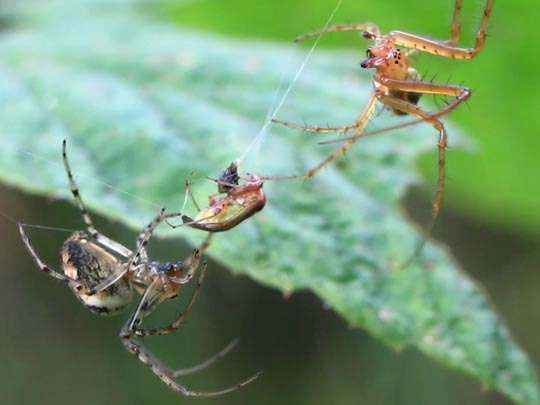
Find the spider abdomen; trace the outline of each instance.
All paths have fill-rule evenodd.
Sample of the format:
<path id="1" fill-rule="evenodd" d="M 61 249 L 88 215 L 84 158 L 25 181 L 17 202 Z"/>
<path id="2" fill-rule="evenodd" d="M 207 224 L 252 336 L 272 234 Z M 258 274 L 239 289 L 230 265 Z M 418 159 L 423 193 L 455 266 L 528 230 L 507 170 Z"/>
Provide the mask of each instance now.
<path id="1" fill-rule="evenodd" d="M 410 92 L 398 90 L 390 90 L 389 93 L 392 97 L 403 100 L 412 104 L 417 105 L 421 97 L 421 93 Z M 422 79 L 421 75 L 413 68 L 408 68 L 407 73 L 406 79 L 408 80 L 421 81 Z M 392 112 L 401 116 L 408 114 L 395 108 L 391 108 Z"/>
<path id="2" fill-rule="evenodd" d="M 90 288 L 105 280 L 112 274 L 118 271 L 120 264 L 117 258 L 96 243 L 84 232 L 74 232 L 64 243 L 61 250 L 62 266 L 64 273 L 73 280 L 79 281 L 86 288 Z M 110 286 L 94 294 L 87 294 L 79 290 L 73 285 L 72 290 L 79 300 L 92 312 L 101 315 L 114 315 L 123 309 L 130 303 L 132 296 L 132 289 L 127 280 L 121 279 Z"/>

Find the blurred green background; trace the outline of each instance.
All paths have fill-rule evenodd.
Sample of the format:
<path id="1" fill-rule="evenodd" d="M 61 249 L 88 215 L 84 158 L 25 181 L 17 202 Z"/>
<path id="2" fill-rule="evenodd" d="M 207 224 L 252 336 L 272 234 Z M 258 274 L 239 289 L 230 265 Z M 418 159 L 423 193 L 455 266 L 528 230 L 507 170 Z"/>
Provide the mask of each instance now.
<path id="1" fill-rule="evenodd" d="M 0 217 L 2 244 L 0 255 L 4 277 L 0 302 L 4 323 L 0 340 L 0 355 L 5 361 L 0 373 L 0 391 L 7 403 L 72 404 L 211 402 L 222 404 L 503 404 L 508 402 L 497 394 L 485 392 L 477 382 L 445 368 L 412 350 L 395 354 L 360 330 L 352 330 L 308 292 L 284 298 L 279 292 L 262 287 L 245 277 L 235 277 L 213 263 L 198 302 L 180 333 L 147 340 L 149 348 L 179 367 L 193 365 L 220 349 L 232 338 L 240 337 L 240 344 L 230 355 L 199 375 L 181 379 L 194 389 L 202 390 L 226 387 L 261 369 L 263 378 L 237 393 L 208 400 L 179 398 L 121 348 L 117 335 L 124 318 L 101 319 L 83 310 L 67 288 L 38 273 L 19 240 L 14 224 Z M 477 142 L 474 152 L 452 151 L 448 158 L 447 198 L 433 236 L 448 244 L 465 269 L 484 285 L 494 304 L 520 344 L 537 364 L 540 353 L 539 328 L 540 242 L 539 142 L 540 119 L 536 73 L 539 62 L 533 48 L 540 38 L 533 26 L 540 14 L 538 4 L 532 0 L 511 3 L 498 0 L 495 6 L 485 49 L 474 61 L 455 61 L 423 55 L 418 62 L 420 72 L 439 81 L 463 83 L 474 91 L 470 102 L 445 118 L 461 126 Z M 149 13 L 198 29 L 239 37 L 288 42 L 298 34 L 323 26 L 336 3 L 328 0 L 282 1 L 211 0 L 161 3 L 147 8 Z M 376 21 L 384 31 L 399 29 L 444 38 L 448 37 L 453 1 L 432 2 L 424 0 L 344 1 L 333 22 Z M 79 213 L 70 203 L 29 196 L 3 186 L 0 208 L 11 216 L 33 224 L 65 224 L 66 229 L 80 227 Z M 411 216 L 426 220 L 436 171 L 432 154 L 420 163 L 428 183 L 426 190 L 412 190 L 405 202 Z M 57 263 L 58 248 L 66 235 L 59 232 L 33 232 L 32 240 L 47 263 Z M 484 2 L 464 0 L 462 44 L 471 45 Z M 327 35 L 320 45 L 357 48 L 359 61 L 363 58 L 366 43 L 353 33 Z M 110 237 L 130 245 L 135 233 L 113 223 L 97 220 L 99 228 Z M 152 256 L 168 259 L 174 242 L 163 242 L 152 246 Z M 155 315 L 155 323 L 166 322 L 181 304 L 175 301 Z"/>

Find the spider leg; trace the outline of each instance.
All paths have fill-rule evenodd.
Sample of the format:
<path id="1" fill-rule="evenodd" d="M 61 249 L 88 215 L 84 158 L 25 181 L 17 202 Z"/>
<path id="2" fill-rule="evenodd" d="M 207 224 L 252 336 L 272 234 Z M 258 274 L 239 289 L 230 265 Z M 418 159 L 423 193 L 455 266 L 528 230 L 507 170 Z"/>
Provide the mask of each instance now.
<path id="1" fill-rule="evenodd" d="M 356 31 L 368 31 L 376 37 L 380 37 L 381 33 L 380 28 L 374 23 L 366 22 L 368 23 L 354 24 L 343 24 L 335 25 L 301 35 L 295 38 L 294 42 L 298 42 L 305 39 L 329 32 Z M 270 120 L 274 123 L 291 128 L 301 129 L 307 131 L 323 133 L 338 132 L 348 132 L 363 126 L 363 113 L 353 124 L 339 127 L 332 127 L 310 126 L 297 124 L 275 119 Z"/>
<path id="2" fill-rule="evenodd" d="M 170 280 L 177 284 L 185 284 L 189 282 L 197 270 L 199 266 L 200 256 L 205 252 L 208 247 L 213 236 L 213 233 L 208 233 L 208 234 L 204 241 L 198 248 L 194 249 L 192 255 L 187 259 L 183 263 L 183 267 L 188 269 L 185 276 L 181 278 L 171 277 L 170 276 Z M 200 281 L 202 284 L 202 277 Z M 200 285 L 197 286 L 200 288 Z"/>
<path id="3" fill-rule="evenodd" d="M 373 23 L 367 22 L 368 23 L 354 24 L 341 24 L 329 26 L 328 27 L 297 36 L 294 40 L 294 42 L 298 42 L 311 37 L 317 36 L 324 33 L 331 32 L 356 31 L 368 31 L 378 37 L 381 35 L 381 31 L 377 25 Z"/>
<path id="4" fill-rule="evenodd" d="M 396 44 L 423 52 L 459 59 L 470 59 L 476 56 L 485 44 L 486 30 L 494 2 L 494 0 L 487 0 L 478 32 L 477 32 L 475 44 L 473 48 L 466 48 L 456 47 L 455 44 L 459 38 L 460 30 L 460 25 L 459 21 L 461 9 L 461 1 L 457 0 L 454 15 L 454 19 L 452 27 L 452 36 L 451 40 L 447 41 L 434 40 L 429 38 L 401 31 L 391 31 L 388 35 Z"/>
<path id="5" fill-rule="evenodd" d="M 192 191 L 191 185 L 189 179 L 190 176 L 189 175 L 186 179 L 185 183 L 186 195 L 186 201 L 184 201 L 184 206 L 182 209 L 182 211 L 184 211 L 187 200 L 187 196 L 189 196 L 189 197 L 196 208 L 199 212 L 201 209 L 196 200 Z"/>
<path id="6" fill-rule="evenodd" d="M 93 295 L 102 291 L 114 284 L 119 280 L 129 271 L 138 268 L 138 266 L 145 266 L 148 262 L 148 256 L 146 250 L 146 246 L 153 232 L 157 226 L 168 218 L 176 216 L 178 214 L 165 214 L 165 210 L 161 209 L 157 216 L 140 232 L 137 238 L 137 249 L 134 254 L 130 251 L 128 263 L 123 265 L 121 269 L 117 272 L 112 274 L 95 286 L 87 287 L 81 286 L 83 285 L 76 286 L 77 290 L 87 295 Z M 102 246 L 108 247 L 107 242 L 102 240 L 112 241 L 98 232 L 98 240 Z M 111 242 L 118 243 L 113 241 Z"/>
<path id="7" fill-rule="evenodd" d="M 466 100 L 471 96 L 471 90 L 463 86 L 444 83 L 436 83 L 413 80 L 398 80 L 389 78 L 378 73 L 374 74 L 374 81 L 391 90 L 396 90 L 426 94 L 442 95 L 456 97 L 453 101 L 442 107 L 437 111 L 430 113 L 426 113 L 430 119 L 435 119 L 447 113 L 455 108 L 461 103 Z M 378 92 L 376 94 L 379 101 L 384 94 Z M 412 114 L 421 118 L 425 117 Z M 397 100 L 396 98 L 392 97 L 392 99 Z"/>
<path id="8" fill-rule="evenodd" d="M 129 261 L 127 265 L 127 270 L 137 266 L 141 263 L 145 263 L 149 260 L 146 252 L 146 247 L 151 237 L 157 226 L 163 222 L 166 222 L 167 219 L 179 216 L 180 214 L 176 212 L 174 213 L 165 214 L 165 208 L 162 208 L 154 219 L 141 231 L 137 237 L 137 248 L 134 254 L 132 254 Z"/>
<path id="9" fill-rule="evenodd" d="M 363 132 L 346 137 L 342 137 L 318 142 L 318 144 L 323 145 L 330 144 L 347 142 L 348 141 L 375 135 L 399 129 L 420 124 L 426 122 L 426 118 L 422 118 L 391 126 L 381 128 L 374 130 Z M 430 117 L 433 117 L 432 113 L 427 115 Z"/>
<path id="10" fill-rule="evenodd" d="M 30 254 L 41 271 L 55 278 L 68 283 L 72 283 L 81 284 L 76 280 L 74 280 L 62 273 L 61 273 L 47 265 L 40 259 L 35 250 L 31 244 L 24 230 L 23 224 L 19 222 L 18 227 L 22 240 Z"/>
<path id="11" fill-rule="evenodd" d="M 360 124 L 360 120 L 356 120 L 353 124 L 347 126 L 337 127 L 331 127 L 309 126 L 303 125 L 275 119 L 270 120 L 276 124 L 277 124 L 291 128 L 300 129 L 312 132 L 326 133 L 339 132 L 347 132 L 358 127 Z"/>
<path id="12" fill-rule="evenodd" d="M 447 132 L 442 122 L 435 118 L 430 118 L 428 113 L 424 111 L 417 106 L 404 100 L 396 99 L 390 96 L 382 95 L 380 101 L 393 108 L 424 119 L 432 125 L 438 130 L 439 134 L 438 148 L 439 152 L 438 163 L 438 176 L 436 192 L 433 202 L 433 212 L 431 220 L 426 230 L 426 234 L 429 235 L 439 214 L 443 198 L 445 186 L 445 174 L 446 162 L 445 158 L 447 142 Z M 426 242 L 425 237 L 415 250 L 413 257 L 416 257 Z"/>
<path id="13" fill-rule="evenodd" d="M 47 265 L 40 259 L 24 231 L 24 227 L 22 223 L 18 223 L 19 231 L 24 244 L 41 271 L 42 271 L 53 277 L 70 284 L 74 288 L 81 293 L 88 295 L 93 295 L 101 292 L 113 284 L 125 275 L 126 271 L 125 266 L 122 270 L 112 274 L 104 280 L 98 284 L 93 286 L 85 286 L 77 280 L 73 279 L 62 273 L 61 273 Z"/>
<path id="14" fill-rule="evenodd" d="M 125 274 L 125 270 L 120 271 L 111 275 L 97 285 L 88 287 L 80 283 L 80 281 L 73 279 L 47 265 L 40 259 L 24 231 L 24 227 L 22 223 L 18 223 L 18 226 L 21 237 L 28 251 L 38 266 L 40 270 L 53 277 L 69 284 L 78 291 L 87 295 L 93 295 L 101 292 L 117 281 Z"/>
<path id="15" fill-rule="evenodd" d="M 169 370 L 169 376 L 173 378 L 180 376 L 185 375 L 191 374 L 205 369 L 213 364 L 217 361 L 224 357 L 236 346 L 238 342 L 238 338 L 234 338 L 230 343 L 217 353 L 198 365 L 185 369 Z"/>
<path id="16" fill-rule="evenodd" d="M 123 265 L 119 271 L 110 275 L 104 280 L 95 286 L 87 287 L 80 285 L 76 286 L 77 290 L 89 295 L 93 295 L 102 291 L 114 284 L 124 276 L 130 270 L 136 269 L 140 266 L 145 266 L 148 262 L 148 256 L 146 251 L 146 247 L 149 240 L 156 227 L 162 222 L 171 217 L 177 216 L 177 213 L 165 214 L 165 209 L 162 208 L 157 215 L 139 234 L 137 238 L 137 249 L 135 252 L 130 254 L 128 263 Z"/>
<path id="17" fill-rule="evenodd" d="M 113 240 L 102 234 L 98 231 L 94 238 L 102 247 L 125 258 L 131 257 L 133 255 L 132 251 L 121 244 Z"/>
<path id="18" fill-rule="evenodd" d="M 130 259 L 126 268 L 129 269 L 137 266 L 140 262 L 144 263 L 148 262 L 148 255 L 146 251 L 146 246 L 153 232 L 162 220 L 161 219 L 164 215 L 165 209 L 161 208 L 157 216 L 146 226 L 143 229 L 138 235 L 136 240 L 136 244 L 137 248 L 134 253 L 130 257 Z"/>
<path id="19" fill-rule="evenodd" d="M 199 277 L 197 284 L 193 290 L 191 297 L 183 311 L 179 315 L 176 320 L 167 326 L 161 328 L 147 329 L 132 328 L 133 334 L 139 337 L 142 337 L 152 335 L 162 335 L 170 333 L 177 329 L 183 321 L 191 309 L 197 297 L 203 282 L 204 278 L 207 269 L 207 265 L 205 262 L 201 271 Z"/>
<path id="20" fill-rule="evenodd" d="M 195 219 L 186 215 L 181 215 L 182 221 L 184 222 L 177 224 L 173 224 L 168 221 L 165 221 L 170 228 L 175 229 L 186 226 L 191 227 L 197 229 L 203 230 L 210 233 L 224 231 L 222 230 L 231 229 L 229 228 L 218 230 L 211 229 L 208 227 L 214 226 L 219 227 L 223 225 L 223 221 L 218 219 L 214 222 L 209 222 L 209 220 L 213 219 L 218 217 L 220 213 L 216 212 L 217 213 L 204 217 Z M 204 227 L 198 227 L 202 224 L 204 224 Z"/>
<path id="21" fill-rule="evenodd" d="M 174 372 L 162 366 L 155 356 L 143 347 L 135 338 L 135 331 L 142 322 L 145 317 L 149 315 L 154 306 L 151 304 L 158 301 L 163 292 L 163 286 L 160 282 L 160 278 L 156 278 L 146 289 L 135 311 L 130 317 L 120 332 L 120 338 L 125 348 L 142 362 L 150 367 L 152 371 L 166 384 L 174 391 L 187 396 L 215 396 L 234 391 L 246 385 L 258 377 L 257 374 L 238 384 L 222 390 L 210 392 L 193 391 L 174 381 L 170 376 L 174 376 Z"/>
<path id="22" fill-rule="evenodd" d="M 451 39 L 446 41 L 446 45 L 455 46 L 459 41 L 461 29 L 461 25 L 460 21 L 462 6 L 462 0 L 456 0 L 454 10 L 453 18 L 451 28 Z"/>
<path id="23" fill-rule="evenodd" d="M 303 174 L 286 176 L 260 176 L 261 180 L 278 180 L 301 179 L 308 179 L 314 175 L 334 160 L 346 152 L 358 138 L 351 137 L 339 148 L 332 153 L 319 164 Z M 354 133 L 362 133 L 374 112 L 377 101 L 376 95 L 372 93 L 360 116 L 357 120 L 358 124 Z"/>
<path id="24" fill-rule="evenodd" d="M 451 32 L 451 40 L 439 41 L 416 35 L 400 31 L 394 31 L 386 35 L 394 39 L 395 43 L 403 46 L 407 48 L 406 55 L 411 62 L 418 56 L 419 52 L 426 52 L 454 58 L 467 59 L 472 58 L 480 51 L 484 44 L 485 40 L 485 34 L 488 22 L 491 12 L 494 0 L 487 0 L 486 6 L 479 30 L 477 34 L 476 43 L 474 48 L 460 48 L 455 46 L 460 39 L 461 26 L 460 22 L 462 5 L 462 0 L 456 0 L 454 10 Z M 296 37 L 295 42 L 327 32 L 336 31 L 348 31 L 352 30 L 367 31 L 371 31 L 376 39 L 381 36 L 379 28 L 375 24 L 369 23 L 362 24 L 348 24 L 332 26 Z M 324 133 L 333 132 L 347 132 L 358 128 L 362 125 L 358 120 L 350 125 L 339 127 L 326 127 L 302 125 L 274 119 L 272 119 L 272 122 L 292 128 L 301 129 L 308 131 Z M 362 129 L 356 132 L 362 132 Z"/>
<path id="25" fill-rule="evenodd" d="M 69 182 L 71 191 L 73 195 L 75 201 L 82 215 L 88 231 L 92 237 L 96 238 L 98 233 L 89 214 L 84 205 L 77 186 L 74 179 L 69 163 L 67 156 L 66 147 L 67 142 L 63 139 L 62 150 L 62 155 L 65 169 Z"/>
<path id="26" fill-rule="evenodd" d="M 105 279 L 99 283 L 93 286 L 85 286 L 76 281 L 79 284 L 75 286 L 76 290 L 83 294 L 88 295 L 94 295 L 99 293 L 103 291 L 108 288 L 122 278 L 126 273 L 128 268 L 124 265 L 121 270 L 114 273 L 110 275 Z"/>
<path id="27" fill-rule="evenodd" d="M 206 217 L 200 218 L 196 220 L 193 218 L 186 215 L 184 215 L 180 213 L 175 213 L 177 214 L 173 216 L 181 216 L 182 220 L 182 223 L 176 224 L 174 224 L 167 220 L 164 221 L 167 225 L 173 229 L 175 229 L 186 226 L 190 226 L 195 225 L 201 222 L 202 221 L 206 221 L 210 219 L 214 218 L 219 214 L 214 214 Z M 218 223 L 220 222 L 215 222 Z"/>
<path id="28" fill-rule="evenodd" d="M 199 213 L 201 209 L 194 196 L 189 179 L 190 175 L 193 173 L 189 173 L 191 174 L 186 178 L 185 185 L 186 192 L 183 205 L 181 211 L 174 214 L 170 214 L 170 217 L 176 217 L 180 216 L 183 222 L 179 224 L 173 224 L 169 221 L 165 220 L 168 226 L 174 229 L 185 226 L 189 226 L 190 224 L 196 222 L 192 218 L 182 214 L 184 212 L 186 204 L 189 197 Z M 210 179 L 216 181 L 218 180 L 212 179 Z M 212 197 L 210 199 L 212 202 Z"/>
<path id="29" fill-rule="evenodd" d="M 190 224 L 195 223 L 194 219 L 186 215 L 184 215 L 179 212 L 178 215 L 179 217 L 180 215 L 183 222 L 178 224 L 174 224 L 167 220 L 165 220 L 165 222 L 170 228 L 175 229 L 185 226 L 189 226 Z"/>
<path id="30" fill-rule="evenodd" d="M 451 39 L 441 42 L 450 46 L 455 46 L 459 41 L 461 29 L 461 24 L 460 22 L 462 6 L 462 0 L 456 0 L 454 10 L 453 18 L 451 28 Z M 419 55 L 419 50 L 415 49 L 407 49 L 405 54 L 410 64 L 412 64 Z"/>
<path id="31" fill-rule="evenodd" d="M 188 176 L 185 183 L 186 193 L 184 200 L 183 206 L 181 211 L 174 214 L 169 214 L 168 218 L 173 217 L 181 217 L 183 223 L 174 224 L 167 220 L 165 220 L 166 224 L 173 229 L 175 229 L 186 226 L 190 226 L 197 223 L 199 221 L 205 221 L 213 217 L 219 215 L 217 214 L 204 218 L 200 218 L 196 221 L 192 218 L 181 213 L 185 210 L 186 203 L 187 205 L 188 195 L 191 200 L 199 213 L 202 211 L 196 200 L 191 187 Z M 229 186 L 232 188 L 239 186 L 236 184 L 229 184 L 218 179 L 207 177 L 208 179 L 213 181 L 219 184 Z M 218 193 L 213 195 L 209 196 L 210 205 L 214 204 L 216 200 L 215 197 L 223 193 Z"/>
<path id="32" fill-rule="evenodd" d="M 405 100 L 396 98 L 386 94 L 381 93 L 377 93 L 378 99 L 383 103 L 395 109 L 420 118 L 431 124 L 439 133 L 438 148 L 439 152 L 438 165 L 438 177 L 436 194 L 433 200 L 433 212 L 431 220 L 426 230 L 426 234 L 430 234 L 438 216 L 443 199 L 445 186 L 445 156 L 447 144 L 447 133 L 444 126 L 438 117 L 451 110 L 470 96 L 470 90 L 461 86 L 445 84 L 429 83 L 414 81 L 401 81 L 390 79 L 382 79 L 376 75 L 375 79 L 389 88 L 404 91 L 411 91 L 421 93 L 427 93 L 456 96 L 454 100 L 446 106 L 433 113 L 429 113 L 423 110 L 416 105 Z M 405 267 L 418 255 L 426 242 L 425 237 L 418 245 L 414 252 L 412 257 L 406 262 Z"/>
<path id="33" fill-rule="evenodd" d="M 67 156 L 67 144 L 66 140 L 63 140 L 62 149 L 62 154 L 65 170 L 68 178 L 71 191 L 75 201 L 80 211 L 86 226 L 86 228 L 89 234 L 104 247 L 126 258 L 131 256 L 132 254 L 131 250 L 103 235 L 96 229 L 90 216 L 82 200 L 71 169 Z"/>
<path id="34" fill-rule="evenodd" d="M 439 109 L 434 112 L 427 113 L 427 117 L 423 116 L 419 119 L 387 127 L 365 132 L 357 131 L 351 136 L 327 140 L 318 142 L 320 144 L 325 144 L 340 143 L 354 141 L 360 138 L 370 136 L 419 124 L 425 122 L 429 119 L 436 119 L 456 108 L 460 103 L 467 100 L 471 94 L 470 89 L 462 86 L 447 84 L 442 84 L 414 81 L 401 81 L 379 76 L 376 75 L 376 81 L 394 89 L 407 89 L 407 91 L 444 95 L 455 96 L 455 100 Z"/>
<path id="35" fill-rule="evenodd" d="M 114 284 L 124 276 L 130 270 L 136 269 L 140 266 L 145 266 L 148 262 L 148 256 L 146 250 L 147 243 L 156 227 L 167 218 L 174 216 L 178 214 L 165 214 L 165 210 L 161 209 L 157 216 L 140 232 L 137 238 L 137 250 L 133 253 L 130 254 L 128 263 L 123 265 L 119 271 L 112 274 L 95 286 L 87 287 L 80 285 L 76 287 L 78 291 L 82 292 L 87 295 L 93 295 L 102 291 Z M 98 240 L 103 244 L 103 243 L 99 238 Z M 99 237 L 104 235 L 98 234 Z"/>
<path id="36" fill-rule="evenodd" d="M 207 269 L 207 265 L 205 261 L 197 283 L 192 293 L 191 297 L 183 311 L 178 315 L 177 319 L 165 327 L 150 329 L 134 329 L 134 334 L 140 337 L 151 335 L 161 335 L 170 333 L 177 329 L 183 321 L 191 309 L 199 293 Z M 185 264 L 189 269 L 186 275 L 181 282 L 183 284 L 187 283 L 192 277 L 198 267 L 199 257 L 208 247 L 213 234 L 211 232 L 201 246 L 195 250 L 188 260 L 186 260 Z"/>
<path id="37" fill-rule="evenodd" d="M 418 124 L 422 122 L 427 122 L 434 126 L 439 132 L 439 139 L 438 143 L 439 153 L 438 165 L 439 170 L 436 194 L 433 201 L 433 212 L 431 220 L 425 232 L 430 234 L 438 216 L 443 198 L 445 183 L 445 149 L 447 145 L 447 135 L 445 127 L 438 118 L 452 110 L 472 95 L 468 88 L 456 85 L 435 83 L 412 80 L 395 80 L 376 74 L 375 81 L 391 90 L 398 90 L 410 92 L 444 95 L 456 97 L 453 101 L 434 112 L 429 113 L 423 110 L 416 105 L 401 99 L 390 96 L 380 92 L 376 93 L 378 100 L 395 109 L 417 117 L 419 120 L 367 132 L 358 132 L 349 137 L 319 142 L 323 144 L 346 142 L 346 145 L 362 137 L 374 135 L 396 129 Z M 425 237 L 418 245 L 410 259 L 406 261 L 404 267 L 408 266 L 418 255 L 426 242 Z"/>

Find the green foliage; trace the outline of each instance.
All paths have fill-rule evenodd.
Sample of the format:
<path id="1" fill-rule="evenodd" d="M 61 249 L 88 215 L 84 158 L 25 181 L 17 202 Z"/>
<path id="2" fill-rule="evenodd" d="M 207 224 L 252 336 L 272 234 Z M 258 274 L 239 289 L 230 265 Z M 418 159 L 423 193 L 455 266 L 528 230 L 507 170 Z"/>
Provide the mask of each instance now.
<path id="1" fill-rule="evenodd" d="M 215 190 L 215 184 L 204 179 L 204 175 L 216 176 L 252 143 L 281 83 L 288 83 L 303 58 L 303 53 L 285 46 L 236 40 L 187 31 L 144 16 L 129 0 L 103 1 L 50 1 L 19 20 L 22 25 L 3 35 L 0 45 L 0 176 L 3 181 L 29 191 L 70 198 L 60 153 L 62 139 L 68 139 L 68 151 L 83 197 L 90 209 L 139 230 L 163 205 L 172 211 L 181 207 L 184 177 L 194 170 L 194 190 L 201 202 Z M 413 346 L 437 360 L 461 370 L 520 403 L 539 403 L 535 371 L 491 308 L 485 295 L 440 246 L 429 243 L 420 258 L 404 271 L 398 268 L 409 258 L 420 236 L 400 213 L 400 197 L 415 180 L 414 165 L 418 155 L 435 147 L 432 128 L 419 126 L 399 132 L 367 138 L 356 144 L 345 159 L 306 182 L 268 182 L 265 186 L 269 202 L 263 212 L 224 235 L 216 235 L 209 254 L 235 272 L 244 273 L 287 294 L 302 289 L 311 290 L 353 326 L 362 327 L 397 350 Z M 279 118 L 314 123 L 345 123 L 353 120 L 371 89 L 371 84 L 356 77 L 357 56 L 346 52 L 325 51 L 316 53 L 281 113 Z M 256 144 L 241 165 L 242 170 L 263 175 L 286 174 L 312 167 L 336 146 L 317 146 L 315 135 L 272 127 L 260 144 Z M 204 236 L 198 231 L 161 229 L 161 235 L 184 237 L 197 244 Z"/>

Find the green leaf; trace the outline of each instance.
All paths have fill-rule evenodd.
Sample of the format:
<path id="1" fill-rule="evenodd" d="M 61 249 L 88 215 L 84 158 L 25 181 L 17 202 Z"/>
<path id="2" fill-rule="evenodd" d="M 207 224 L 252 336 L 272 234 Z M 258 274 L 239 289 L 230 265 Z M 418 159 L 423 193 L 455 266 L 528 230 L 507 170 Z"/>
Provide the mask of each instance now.
<path id="1" fill-rule="evenodd" d="M 290 47 L 221 38 L 172 27 L 144 15 L 130 0 L 65 2 L 35 3 L 31 12 L 18 14 L 20 26 L 3 35 L 0 44 L 0 179 L 28 191 L 70 198 L 60 153 L 62 139 L 68 139 L 68 151 L 84 201 L 91 210 L 139 230 L 163 206 L 173 211 L 182 207 L 184 178 L 194 170 L 193 186 L 199 202 L 215 191 L 215 185 L 203 176 L 217 176 L 234 159 L 251 147 L 240 169 L 262 175 L 285 175 L 311 168 L 337 146 L 317 146 L 318 135 L 272 127 L 253 145 L 278 89 L 282 94 L 304 57 L 303 51 Z M 522 404 L 540 403 L 535 370 L 490 306 L 484 292 L 463 272 L 442 247 L 429 242 L 419 259 L 405 270 L 398 269 L 410 255 L 421 235 L 401 216 L 400 200 L 407 187 L 416 181 L 415 160 L 423 152 L 436 150 L 436 135 L 431 127 L 423 125 L 360 140 L 344 158 L 308 181 L 268 182 L 265 187 L 269 202 L 261 213 L 225 234 L 215 236 L 209 254 L 235 272 L 242 273 L 287 293 L 310 289 L 354 327 L 362 327 L 397 350 L 412 346 L 451 367 L 459 369 Z M 277 117 L 289 121 L 336 125 L 354 121 L 372 88 L 357 75 L 358 56 L 347 52 L 325 51 L 314 54 Z M 170 237 L 184 237 L 195 245 L 205 236 L 199 231 L 184 229 L 173 231 L 164 227 L 157 232 Z M 377 121 L 387 125 L 398 122 L 385 112 Z"/>

